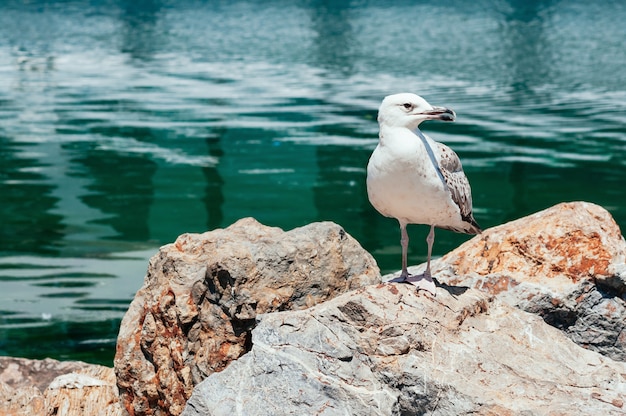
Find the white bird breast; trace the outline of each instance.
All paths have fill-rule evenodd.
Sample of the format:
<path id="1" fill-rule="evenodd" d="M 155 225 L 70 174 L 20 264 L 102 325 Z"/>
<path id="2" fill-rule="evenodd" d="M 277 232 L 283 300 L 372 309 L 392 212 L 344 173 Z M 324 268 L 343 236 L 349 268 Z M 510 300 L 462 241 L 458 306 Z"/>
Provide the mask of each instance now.
<path id="1" fill-rule="evenodd" d="M 367 173 L 367 189 L 370 202 L 382 215 L 395 218 L 406 223 L 435 225 L 442 224 L 461 224 L 459 207 L 453 202 L 437 173 L 420 139 L 407 130 L 405 131 L 414 137 L 404 137 L 403 141 L 397 134 L 392 136 L 401 139 L 389 144 L 386 138 L 384 143 L 379 144 L 373 153 L 368 164 Z"/>

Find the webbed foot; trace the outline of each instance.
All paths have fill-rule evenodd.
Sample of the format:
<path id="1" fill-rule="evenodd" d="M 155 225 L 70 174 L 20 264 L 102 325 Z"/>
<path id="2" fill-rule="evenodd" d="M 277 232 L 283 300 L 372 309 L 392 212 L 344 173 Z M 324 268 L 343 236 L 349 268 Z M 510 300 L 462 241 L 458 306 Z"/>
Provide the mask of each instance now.
<path id="1" fill-rule="evenodd" d="M 434 296 L 436 296 L 436 286 L 430 274 L 423 273 L 418 275 L 405 275 L 407 276 L 400 275 L 399 277 L 389 280 L 388 283 L 409 283 L 417 287 L 417 290 L 424 290 L 430 292 Z"/>

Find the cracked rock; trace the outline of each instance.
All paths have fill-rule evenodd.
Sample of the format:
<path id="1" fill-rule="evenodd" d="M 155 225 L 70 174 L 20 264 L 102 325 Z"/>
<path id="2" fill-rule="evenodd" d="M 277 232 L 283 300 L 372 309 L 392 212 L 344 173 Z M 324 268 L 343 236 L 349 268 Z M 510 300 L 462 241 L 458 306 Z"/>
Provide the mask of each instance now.
<path id="1" fill-rule="evenodd" d="M 143 287 L 138 291 L 121 324 L 115 359 L 115 368 L 122 404 L 128 413 L 134 415 L 180 415 L 195 385 L 214 372 L 222 370 L 251 349 L 251 330 L 255 327 L 257 315 L 277 311 L 307 308 L 359 287 L 380 282 L 380 274 L 373 257 L 339 226 L 332 223 L 316 223 L 286 232 L 278 228 L 267 227 L 248 217 L 227 228 L 200 234 L 183 234 L 174 243 L 165 246 L 151 259 Z M 337 343 L 337 350 L 328 344 L 328 354 L 340 360 L 349 358 L 350 351 Z M 284 333 L 297 329 L 298 322 L 283 327 Z"/>
<path id="2" fill-rule="evenodd" d="M 532 215 L 486 230 L 431 264 L 433 275 L 441 284 L 470 287 L 495 295 L 509 304 L 539 315 L 549 324 L 558 328 L 579 345 L 598 352 L 615 360 L 626 361 L 626 244 L 618 226 L 608 212 L 600 206 L 585 202 L 573 202 L 560 204 Z M 411 273 L 419 273 L 425 266 L 411 267 Z M 392 277 L 385 276 L 384 281 Z"/>
<path id="3" fill-rule="evenodd" d="M 546 414 L 599 415 L 623 415 L 625 411 L 626 383 L 626 365 L 579 347 L 558 330 L 546 324 L 541 318 L 513 307 L 490 295 L 471 289 L 453 295 L 440 286 L 435 298 L 402 284 L 379 284 L 348 293 L 306 310 L 281 312 L 263 315 L 252 333 L 252 350 L 221 372 L 213 374 L 196 387 L 184 411 L 183 416 L 280 415 L 466 415 L 542 415 Z"/>
<path id="4" fill-rule="evenodd" d="M 7 357 L 0 357 L 0 415 L 39 416 L 49 415 L 64 416 L 84 415 L 105 416 L 122 416 L 122 409 L 119 403 L 114 371 L 110 368 L 76 361 L 59 361 L 51 359 L 35 360 Z"/>

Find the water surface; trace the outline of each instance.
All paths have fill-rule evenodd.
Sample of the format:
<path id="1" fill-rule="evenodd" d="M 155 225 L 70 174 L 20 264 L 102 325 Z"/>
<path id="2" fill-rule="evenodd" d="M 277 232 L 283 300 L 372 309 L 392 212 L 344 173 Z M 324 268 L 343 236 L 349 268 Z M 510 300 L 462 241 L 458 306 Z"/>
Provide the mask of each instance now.
<path id="1" fill-rule="evenodd" d="M 418 92 L 433 104 L 452 107 L 459 115 L 456 123 L 425 122 L 422 130 L 458 151 L 472 185 L 476 219 L 485 228 L 524 216 L 563 201 L 586 200 L 606 207 L 622 227 L 626 222 L 625 182 L 626 111 L 626 6 L 623 2 L 547 1 L 410 2 L 338 1 L 64 1 L 3 1 L 0 13 L 0 354 L 41 358 L 76 359 L 111 364 L 120 319 L 143 280 L 149 257 L 180 234 L 223 227 L 250 215 L 265 224 L 289 229 L 325 219 L 338 222 L 374 255 L 384 273 L 400 268 L 399 233 L 395 221 L 380 216 L 368 203 L 365 188 L 365 165 L 377 141 L 376 109 L 384 95 L 404 91 Z M 426 226 L 410 226 L 410 263 L 424 262 Z M 439 230 L 433 252 L 441 256 L 469 237 Z"/>

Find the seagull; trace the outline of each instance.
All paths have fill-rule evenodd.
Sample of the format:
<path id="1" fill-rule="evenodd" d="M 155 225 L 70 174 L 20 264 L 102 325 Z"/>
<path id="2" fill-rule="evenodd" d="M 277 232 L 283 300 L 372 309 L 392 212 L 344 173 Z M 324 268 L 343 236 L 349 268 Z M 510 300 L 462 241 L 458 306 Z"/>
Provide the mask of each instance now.
<path id="1" fill-rule="evenodd" d="M 455 121 L 456 115 L 452 109 L 433 106 L 420 96 L 409 92 L 386 96 L 380 106 L 378 114 L 379 131 L 379 143 L 371 155 L 367 168 L 367 191 L 370 202 L 378 212 L 387 217 L 395 218 L 400 224 L 402 255 L 402 270 L 400 276 L 391 282 L 408 282 L 435 295 L 436 287 L 431 277 L 430 265 L 435 227 L 468 234 L 479 234 L 482 230 L 473 217 L 471 191 L 469 182 L 463 171 L 460 159 L 452 149 L 422 133 L 418 127 L 425 120 Z M 421 224 L 430 225 L 430 231 L 427 238 L 428 254 L 426 270 L 420 275 L 409 275 L 407 268 L 407 253 L 409 238 L 406 229 L 407 224 Z"/>

